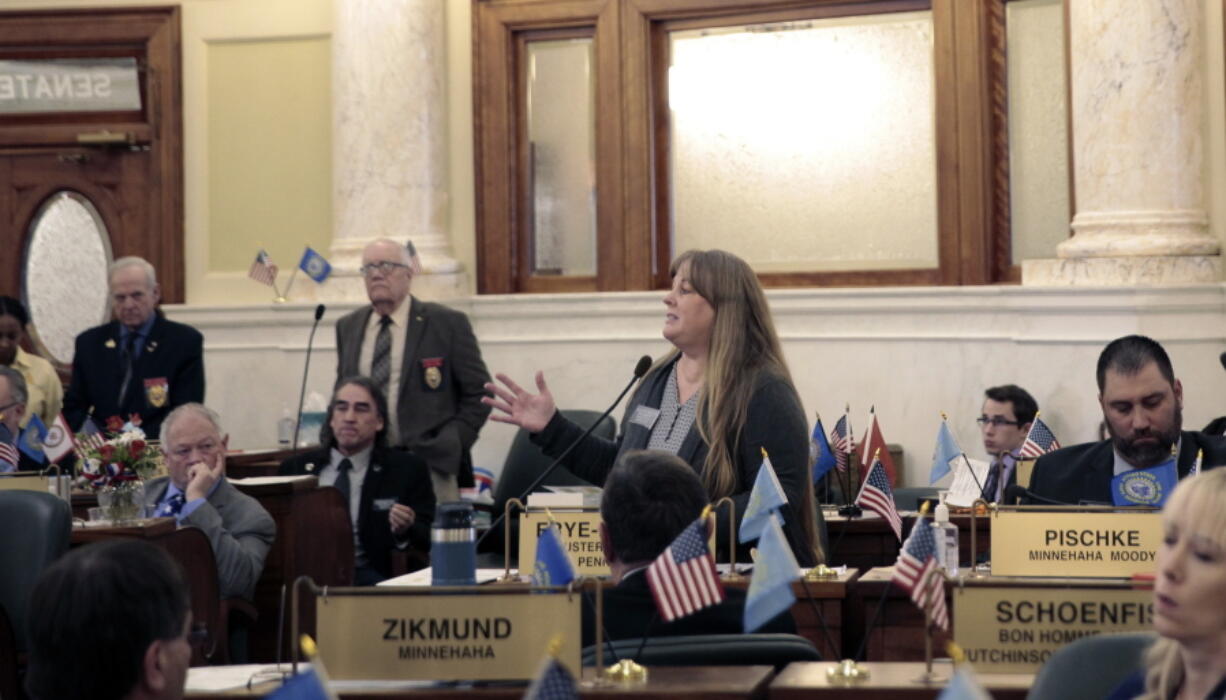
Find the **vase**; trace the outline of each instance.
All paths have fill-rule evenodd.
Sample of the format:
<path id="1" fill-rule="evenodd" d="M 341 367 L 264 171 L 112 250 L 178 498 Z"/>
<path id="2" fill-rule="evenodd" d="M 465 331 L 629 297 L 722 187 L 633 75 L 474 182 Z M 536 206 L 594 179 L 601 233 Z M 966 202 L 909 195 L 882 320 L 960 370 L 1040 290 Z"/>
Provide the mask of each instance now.
<path id="1" fill-rule="evenodd" d="M 115 524 L 128 524 L 144 517 L 144 505 L 145 486 L 142 480 L 136 480 L 119 482 L 102 488 L 98 493 L 99 506 L 103 509 L 106 519 Z"/>

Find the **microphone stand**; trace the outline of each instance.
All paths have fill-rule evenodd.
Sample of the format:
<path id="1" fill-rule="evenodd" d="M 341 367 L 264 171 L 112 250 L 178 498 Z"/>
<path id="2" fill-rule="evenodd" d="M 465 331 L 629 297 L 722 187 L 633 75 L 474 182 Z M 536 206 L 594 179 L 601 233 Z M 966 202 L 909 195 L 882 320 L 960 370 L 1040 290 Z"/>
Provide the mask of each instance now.
<path id="1" fill-rule="evenodd" d="M 292 445 L 292 454 L 296 456 L 299 450 L 298 440 L 301 422 L 306 386 L 308 378 L 309 366 L 313 345 L 313 339 L 320 321 L 325 312 L 325 305 L 319 304 L 315 310 L 314 321 L 309 336 L 300 393 L 300 398 L 298 406 Z"/>

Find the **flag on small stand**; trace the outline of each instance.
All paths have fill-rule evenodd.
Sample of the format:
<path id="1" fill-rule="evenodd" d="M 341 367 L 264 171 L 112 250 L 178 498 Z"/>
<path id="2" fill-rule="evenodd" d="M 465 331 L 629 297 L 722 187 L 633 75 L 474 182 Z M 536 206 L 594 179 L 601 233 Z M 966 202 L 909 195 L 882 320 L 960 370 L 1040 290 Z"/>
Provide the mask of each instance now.
<path id="1" fill-rule="evenodd" d="M 862 480 L 867 476 L 870 465 L 870 461 L 875 454 L 884 467 L 890 484 L 895 485 L 897 481 L 897 472 L 882 432 L 873 406 L 870 410 L 870 426 L 866 431 L 864 440 L 861 447 L 861 476 Z"/>
<path id="2" fill-rule="evenodd" d="M 409 270 L 412 276 L 416 276 L 422 273 L 423 267 L 420 257 L 412 241 L 407 239 L 405 246 L 410 260 Z"/>
<path id="3" fill-rule="evenodd" d="M 536 586 L 553 586 L 566 585 L 575 579 L 574 567 L 562 543 L 558 526 L 551 522 L 541 533 L 538 539 L 532 576 L 532 583 Z"/>
<path id="4" fill-rule="evenodd" d="M 321 255 L 315 251 L 308 245 L 304 251 L 299 267 L 301 270 L 318 283 L 322 283 L 330 275 L 332 268 L 329 262 Z"/>
<path id="5" fill-rule="evenodd" d="M 934 624 L 943 629 L 948 629 L 948 614 L 945 600 L 944 575 L 937 562 L 936 541 L 930 522 L 925 517 L 918 517 L 915 522 L 895 564 L 891 580 L 909 593 L 910 597 L 921 610 L 925 611 Z"/>
<path id="6" fill-rule="evenodd" d="M 1022 459 L 1036 458 L 1062 447 L 1050 429 L 1036 414 L 1035 418 L 1019 453 Z"/>
<path id="7" fill-rule="evenodd" d="M 820 415 L 818 415 L 811 435 L 810 450 L 810 462 L 812 466 L 812 479 L 816 485 L 836 464 L 836 458 L 825 434 Z"/>
<path id="8" fill-rule="evenodd" d="M 277 266 L 272 262 L 270 257 L 265 250 L 260 249 L 249 269 L 248 277 L 262 284 L 269 286 L 274 286 L 278 270 Z"/>
<path id="9" fill-rule="evenodd" d="M 13 436 L 7 426 L 0 422 L 0 473 L 7 472 L 16 471 L 19 463 L 19 455 L 16 447 L 13 443 Z"/>
<path id="10" fill-rule="evenodd" d="M 875 459 L 855 501 L 856 505 L 866 508 L 881 515 L 890 525 L 899 541 L 902 541 L 901 532 L 902 522 L 895 505 L 890 485 L 880 461 Z"/>
<path id="11" fill-rule="evenodd" d="M 713 558 L 707 546 L 707 535 L 709 531 L 708 517 L 705 513 L 688 526 L 646 570 L 647 579 L 661 617 L 668 622 L 684 617 L 723 601 L 726 596 L 715 569 Z"/>
<path id="12" fill-rule="evenodd" d="M 105 442 L 105 437 L 94 421 L 87 415 L 82 425 L 81 430 L 76 439 L 78 446 L 87 449 L 99 449 Z"/>
<path id="13" fill-rule="evenodd" d="M 312 667 L 285 680 L 280 688 L 267 696 L 264 700 L 338 700 L 337 696 L 329 686 L 329 678 L 322 661 L 317 654 L 317 648 L 310 636 L 303 634 L 300 642 L 305 655 L 311 663 Z"/>
<path id="14" fill-rule="evenodd" d="M 961 449 L 949 428 L 943 413 L 942 420 L 938 432 L 930 473 L 930 485 L 935 483 L 946 475 L 950 473 L 951 469 L 949 465 L 949 461 L 963 454 Z"/>
<path id="15" fill-rule="evenodd" d="M 764 448 L 762 450 L 763 459 L 748 501 L 739 530 L 739 542 L 744 543 L 758 538 L 769 518 L 787 503 L 787 498 Z"/>
<path id="16" fill-rule="evenodd" d="M 854 438 L 852 437 L 850 423 L 846 412 L 838 421 L 831 432 L 831 444 L 834 450 L 836 468 L 840 471 L 847 471 L 850 459 L 850 455 L 854 450 Z"/>
<path id="17" fill-rule="evenodd" d="M 76 447 L 75 441 L 62 412 L 56 418 L 48 429 L 44 442 L 44 449 L 48 460 L 52 463 L 58 462 L 65 456 L 72 453 Z"/>
<path id="18" fill-rule="evenodd" d="M 47 428 L 37 414 L 31 414 L 26 427 L 21 434 L 18 444 L 20 450 L 37 463 L 41 464 L 46 460 L 43 446 L 48 432 Z"/>
<path id="19" fill-rule="evenodd" d="M 784 611 L 789 609 L 796 600 L 791 583 L 799 577 L 799 566 L 783 533 L 779 521 L 775 515 L 771 513 L 759 539 L 754 567 L 745 603 L 743 623 L 744 633 L 753 632 Z"/>
<path id="20" fill-rule="evenodd" d="M 1189 471 L 1188 476 L 1193 476 L 1199 473 L 1201 469 L 1203 460 L 1203 450 L 1198 448 L 1197 455 L 1195 460 Z"/>
<path id="21" fill-rule="evenodd" d="M 982 686 L 966 664 L 958 664 L 955 673 L 948 684 L 942 691 L 936 700 L 991 700 L 991 697 Z"/>
<path id="22" fill-rule="evenodd" d="M 559 662 L 555 655 L 551 653 L 547 656 L 539 672 L 523 696 L 524 700 L 570 700 L 579 698 L 574 678 L 566 667 Z"/>

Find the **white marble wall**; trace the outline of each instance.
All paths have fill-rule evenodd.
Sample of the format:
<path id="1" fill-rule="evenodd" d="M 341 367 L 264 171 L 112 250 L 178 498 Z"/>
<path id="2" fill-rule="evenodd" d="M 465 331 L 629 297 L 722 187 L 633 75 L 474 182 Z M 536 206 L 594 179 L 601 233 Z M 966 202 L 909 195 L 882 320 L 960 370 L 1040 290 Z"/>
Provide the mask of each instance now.
<path id="1" fill-rule="evenodd" d="M 1191 287 L 1086 289 L 1005 287 L 789 290 L 772 291 L 769 296 L 793 375 L 807 412 L 820 411 L 829 426 L 846 401 L 852 404 L 854 429 L 861 433 L 870 404 L 875 404 L 887 440 L 905 447 L 907 484 L 925 484 L 940 410 L 948 413 L 957 437 L 970 454 L 978 453 L 977 417 L 985 386 L 1017 382 L 1033 393 L 1063 444 L 1093 439 L 1102 416 L 1096 402 L 1094 364 L 1104 342 L 1127 333 L 1144 333 L 1165 344 L 1185 387 L 1185 425 L 1196 429 L 1226 410 L 1226 375 L 1217 359 L 1226 346 L 1226 286 L 1216 284 Z M 450 302 L 470 314 L 489 368 L 528 383 L 535 369 L 543 369 L 560 406 L 600 410 L 619 393 L 641 354 L 658 355 L 668 348 L 659 335 L 663 309 L 658 293 L 486 296 Z M 205 335 L 208 403 L 220 411 L 236 447 L 271 446 L 282 403 L 295 404 L 313 306 L 287 305 L 274 307 L 169 307 L 169 317 L 197 326 Z M 335 375 L 334 321 L 354 306 L 332 305 L 319 329 L 310 374 L 310 388 L 327 394 Z M 477 464 L 499 469 L 514 432 L 507 425 L 487 424 L 473 455 Z"/>

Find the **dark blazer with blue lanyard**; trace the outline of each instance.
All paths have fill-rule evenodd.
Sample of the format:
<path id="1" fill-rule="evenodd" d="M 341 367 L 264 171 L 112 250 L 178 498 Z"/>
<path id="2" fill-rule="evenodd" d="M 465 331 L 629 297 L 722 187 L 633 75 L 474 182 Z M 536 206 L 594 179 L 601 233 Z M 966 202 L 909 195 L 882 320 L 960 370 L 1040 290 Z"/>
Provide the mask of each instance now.
<path id="1" fill-rule="evenodd" d="M 152 439 L 158 439 L 162 419 L 175 407 L 190 402 L 204 402 L 205 383 L 201 334 L 193 327 L 167 320 L 158 314 L 136 360 L 123 404 L 117 403 L 125 371 L 121 361 L 121 335 L 119 322 L 115 321 L 83 331 L 76 339 L 71 383 L 64 397 L 63 413 L 71 428 L 78 431 L 87 416 L 92 416 L 101 428 L 110 416 L 120 416 L 126 420 L 133 412 L 140 415 L 144 432 Z"/>
<path id="2" fill-rule="evenodd" d="M 391 552 L 398 547 L 391 529 L 388 514 L 393 501 L 413 508 L 415 519 L 407 532 L 407 540 L 412 548 L 424 554 L 430 549 L 430 532 L 435 510 L 435 497 L 427 466 L 421 459 L 410 453 L 377 447 L 372 451 L 370 464 L 363 479 L 358 518 L 358 535 L 370 566 L 386 578 L 391 578 Z M 331 449 L 321 449 L 289 458 L 280 464 L 279 475 L 293 475 L 316 474 L 331 462 Z"/>
<path id="3" fill-rule="evenodd" d="M 732 497 L 739 523 L 746 509 L 750 493 L 762 461 L 761 449 L 765 448 L 789 502 L 798 504 L 806 492 L 805 480 L 811 478 L 809 467 L 809 432 L 798 396 L 791 384 L 783 378 L 764 372 L 759 377 L 747 410 L 745 423 L 735 449 L 736 481 Z M 634 420 L 636 409 L 641 406 L 657 408 L 661 405 L 669 373 L 675 363 L 668 363 L 647 375 L 628 403 L 621 425 L 622 433 L 613 442 L 589 434 L 562 463 L 578 476 L 597 485 L 602 485 L 620 454 L 628 450 L 647 449 L 652 429 Z M 542 431 L 531 436 L 531 440 L 547 455 L 555 458 L 583 433 L 583 429 L 565 418 L 559 410 Z M 816 565 L 814 554 L 798 544 L 805 541 L 802 524 L 790 506 L 784 506 L 784 531 L 800 566 Z M 676 455 L 692 466 L 701 475 L 709 448 L 694 423 Z M 717 518 L 719 555 L 723 556 L 729 540 L 726 514 Z M 824 530 L 820 509 L 816 509 L 819 538 Z M 747 556 L 748 549 L 742 546 L 741 552 Z"/>
<path id="4" fill-rule="evenodd" d="M 1034 466 L 1029 487 L 1033 493 L 1058 502 L 1076 505 L 1083 501 L 1112 504 L 1111 484 L 1114 475 L 1114 451 L 1110 439 L 1102 441 L 1069 446 L 1040 457 Z M 1187 476 L 1199 450 L 1203 450 L 1202 470 L 1226 464 L 1226 438 L 1185 431 L 1181 435 L 1181 446 L 1177 464 L 1179 479 Z"/>

